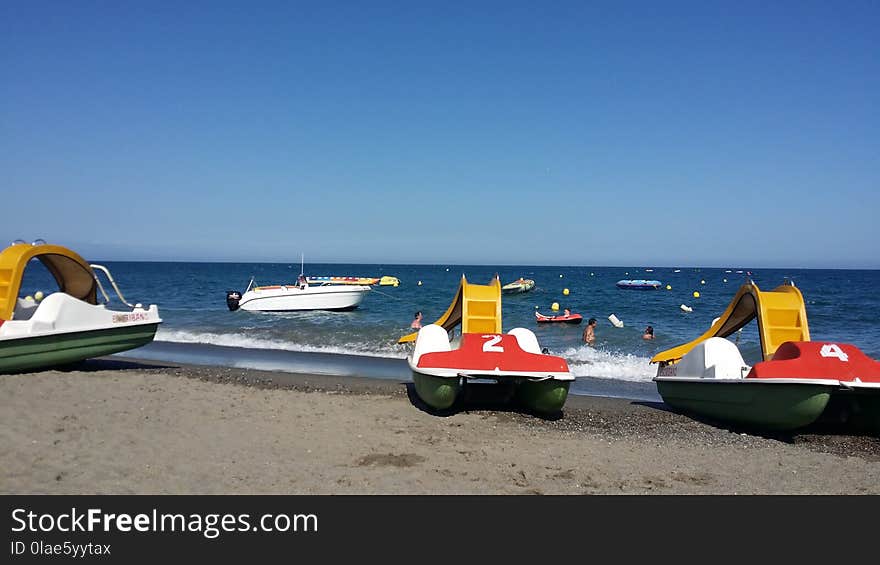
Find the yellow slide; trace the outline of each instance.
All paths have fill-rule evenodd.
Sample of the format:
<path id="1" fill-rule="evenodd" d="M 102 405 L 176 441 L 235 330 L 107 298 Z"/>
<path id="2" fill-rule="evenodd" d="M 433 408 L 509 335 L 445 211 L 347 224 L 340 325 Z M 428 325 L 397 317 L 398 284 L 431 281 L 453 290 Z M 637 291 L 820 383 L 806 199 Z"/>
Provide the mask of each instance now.
<path id="1" fill-rule="evenodd" d="M 693 341 L 659 353 L 652 358 L 651 363 L 676 364 L 682 357 L 697 345 L 711 337 L 727 337 L 743 327 L 757 317 L 759 333 L 764 360 L 770 360 L 780 345 L 787 341 L 810 341 L 810 337 L 804 300 L 800 291 L 791 283 L 781 285 L 772 291 L 762 291 L 752 281 L 742 285 L 725 311 L 709 330 Z"/>
<path id="2" fill-rule="evenodd" d="M 441 326 L 448 331 L 462 323 L 462 333 L 501 333 L 501 284 L 497 276 L 487 285 L 469 284 L 463 274 L 458 290 L 452 303 L 445 313 L 434 323 Z M 405 343 L 414 341 L 419 333 L 415 332 L 399 338 L 398 343 Z"/>

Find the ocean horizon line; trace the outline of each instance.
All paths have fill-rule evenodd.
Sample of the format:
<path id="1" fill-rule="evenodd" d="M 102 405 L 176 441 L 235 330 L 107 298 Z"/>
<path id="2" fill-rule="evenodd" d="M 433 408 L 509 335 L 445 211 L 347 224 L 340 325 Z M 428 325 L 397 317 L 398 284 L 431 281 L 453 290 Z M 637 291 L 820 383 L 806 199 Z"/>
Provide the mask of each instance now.
<path id="1" fill-rule="evenodd" d="M 514 264 L 420 262 L 379 262 L 331 260 L 333 261 L 307 261 L 306 265 L 333 265 L 398 266 L 407 267 L 416 266 L 502 268 L 525 268 L 529 267 L 548 268 L 649 269 L 734 269 L 746 271 L 753 271 L 770 269 L 775 270 L 782 270 L 786 269 L 818 271 L 822 270 L 841 271 L 880 271 L 880 267 L 809 267 L 786 265 L 743 266 L 739 265 L 687 265 L 683 264 L 661 265 L 634 265 L 568 264 Z M 161 259 L 98 259 L 93 262 L 132 263 L 159 263 L 253 265 L 295 265 L 298 261 L 281 261 L 277 260 L 255 261 L 215 260 Z"/>

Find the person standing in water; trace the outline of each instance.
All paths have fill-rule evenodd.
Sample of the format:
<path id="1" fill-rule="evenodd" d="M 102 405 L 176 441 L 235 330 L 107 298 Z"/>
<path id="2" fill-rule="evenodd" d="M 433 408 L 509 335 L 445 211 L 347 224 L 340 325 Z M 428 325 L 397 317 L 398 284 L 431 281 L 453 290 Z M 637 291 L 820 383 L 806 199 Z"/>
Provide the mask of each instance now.
<path id="1" fill-rule="evenodd" d="M 411 324 L 411 328 L 414 329 L 420 329 L 422 326 L 421 322 L 422 318 L 422 314 L 421 311 L 417 311 L 414 316 L 414 318 Z"/>
<path id="2" fill-rule="evenodd" d="M 583 333 L 583 341 L 591 346 L 595 342 L 595 331 L 594 329 L 597 324 L 597 320 L 594 318 L 590 318 L 586 327 Z"/>
<path id="3" fill-rule="evenodd" d="M 654 335 L 654 331 L 653 326 L 649 325 L 645 328 L 644 332 L 643 336 L 642 336 L 644 340 L 653 340 L 655 336 Z"/>

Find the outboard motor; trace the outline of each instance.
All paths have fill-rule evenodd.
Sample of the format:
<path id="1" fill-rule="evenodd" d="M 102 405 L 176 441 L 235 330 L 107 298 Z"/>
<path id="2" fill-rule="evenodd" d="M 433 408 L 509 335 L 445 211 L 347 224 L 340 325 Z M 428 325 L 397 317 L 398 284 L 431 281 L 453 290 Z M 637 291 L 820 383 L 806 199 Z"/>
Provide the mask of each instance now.
<path id="1" fill-rule="evenodd" d="M 227 305 L 230 311 L 235 311 L 239 309 L 239 302 L 242 296 L 240 292 L 236 291 L 227 291 L 227 297 L 226 299 Z"/>

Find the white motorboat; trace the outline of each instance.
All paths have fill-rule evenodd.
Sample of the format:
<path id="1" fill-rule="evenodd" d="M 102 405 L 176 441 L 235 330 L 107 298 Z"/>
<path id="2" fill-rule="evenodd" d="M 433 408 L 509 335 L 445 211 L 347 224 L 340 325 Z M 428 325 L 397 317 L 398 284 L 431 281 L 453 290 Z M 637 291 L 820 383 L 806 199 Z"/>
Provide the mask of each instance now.
<path id="1" fill-rule="evenodd" d="M 256 286 L 252 278 L 244 294 L 233 291 L 227 292 L 227 306 L 232 311 L 240 309 L 248 311 L 268 311 L 272 312 L 321 310 L 346 311 L 355 309 L 362 301 L 366 293 L 370 291 L 370 287 L 365 285 L 337 285 L 328 283 L 310 286 L 306 281 L 302 274 L 296 284 Z"/>

